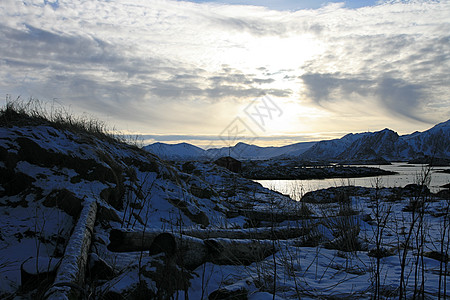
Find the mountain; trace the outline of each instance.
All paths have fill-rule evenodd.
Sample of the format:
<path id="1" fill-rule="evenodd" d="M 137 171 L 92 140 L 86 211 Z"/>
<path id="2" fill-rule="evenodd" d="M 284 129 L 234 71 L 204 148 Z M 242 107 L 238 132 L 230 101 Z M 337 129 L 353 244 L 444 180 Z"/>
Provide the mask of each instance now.
<path id="1" fill-rule="evenodd" d="M 280 147 L 261 147 L 240 142 L 231 147 L 213 148 L 205 150 L 193 145 L 187 143 L 171 144 L 160 143 L 158 142 L 144 147 L 144 150 L 148 151 L 166 160 L 213 160 L 220 157 L 227 156 L 231 156 L 240 159 L 248 160 L 259 159 L 268 159 L 276 157 L 299 156 L 316 143 L 317 142 L 303 142 Z"/>
<path id="2" fill-rule="evenodd" d="M 395 132 L 387 128 L 383 130 L 375 132 L 356 134 L 349 134 L 340 139 L 319 142 L 299 157 L 306 160 L 319 160 L 344 162 L 391 161 L 406 161 L 423 157 L 432 157 L 446 159 L 450 158 L 450 120 L 447 121 L 436 125 L 432 128 L 423 132 L 415 132 L 411 134 L 400 136 Z"/>
<path id="3" fill-rule="evenodd" d="M 302 154 L 301 153 L 300 157 L 305 160 L 326 160 L 331 157 L 337 157 L 344 152 L 346 148 L 350 146 L 353 142 L 369 134 L 370 133 L 362 133 L 354 134 L 350 133 L 339 139 L 327 140 L 318 142 Z"/>
<path id="4" fill-rule="evenodd" d="M 0 299 L 85 299 L 140 299 L 223 299 L 374 298 L 372 272 L 366 271 L 376 250 L 377 222 L 366 222 L 377 218 L 372 205 L 395 199 L 390 221 L 416 230 L 413 220 L 418 189 L 428 196 L 423 187 L 415 185 L 399 188 L 335 187 L 308 193 L 299 202 L 210 162 L 169 162 L 106 133 L 98 121 L 77 121 L 69 115 L 66 120 L 58 114 L 53 122 L 43 117 L 31 106 L 31 113 L 11 110 L 9 104 L 0 113 Z M 448 244 L 434 228 L 440 229 L 445 220 L 448 200 L 436 195 L 423 212 L 430 225 L 420 249 L 411 241 L 405 259 L 414 261 L 421 249 L 441 249 Z M 394 132 L 386 130 L 378 133 L 345 136 L 343 140 L 358 154 L 366 143 L 381 153 L 391 153 L 387 145 L 399 143 Z M 448 132 L 445 126 L 438 126 L 425 135 L 413 133 L 404 144 L 428 151 L 422 143 L 431 143 L 445 152 L 449 145 L 439 139 Z M 382 260 L 381 268 L 388 271 L 382 282 L 398 291 L 398 273 L 390 277 L 389 269 L 401 270 L 402 262 L 397 259 Z M 239 144 L 235 149 L 259 151 L 265 155 L 301 152 L 304 145 L 266 149 Z M 425 272 L 419 269 L 424 276 L 424 289 L 431 295 L 440 293 L 436 284 L 443 277 L 442 272 Z M 383 237 L 384 249 L 398 249 L 403 245 L 402 232 L 394 230 Z M 186 145 L 174 145 L 172 154 L 185 155 L 197 148 Z M 406 298 L 412 298 L 416 293 L 413 279 L 404 289 Z M 436 266 L 446 253 L 433 252 L 427 259 Z M 405 264 L 405 274 L 413 274 L 416 264 Z M 361 253 L 358 257 L 350 255 L 343 259 L 340 254 L 350 251 Z M 359 204 L 341 209 L 343 202 Z M 323 168 L 338 171 L 344 167 L 331 166 Z M 295 193 L 301 193 L 302 186 L 297 184 Z M 281 161 L 269 161 L 275 165 Z"/>
<path id="5" fill-rule="evenodd" d="M 353 163 L 385 163 L 389 161 L 407 161 L 427 157 L 433 157 L 445 159 L 450 159 L 450 120 L 434 126 L 428 130 L 400 136 L 397 132 L 387 128 L 377 132 L 353 133 L 348 134 L 338 139 L 326 140 L 318 142 L 303 142 L 280 147 L 263 147 L 242 143 L 238 143 L 232 147 L 215 148 L 206 150 L 186 143 L 172 145 L 160 143 L 156 143 L 145 147 L 145 149 L 165 159 L 180 160 L 195 160 L 212 159 L 230 155 L 238 159 L 247 160 L 260 160 L 276 158 L 292 158 L 311 161 L 327 161 Z"/>
<path id="6" fill-rule="evenodd" d="M 411 156 L 411 152 L 415 152 L 419 156 L 424 155 L 432 157 L 446 158 L 450 158 L 450 120 L 440 123 L 436 125 L 430 129 L 421 133 L 420 132 L 416 132 L 409 135 L 405 135 L 401 137 L 404 147 L 402 155 L 406 156 Z"/>
<path id="7" fill-rule="evenodd" d="M 254 145 L 250 145 L 245 143 L 239 142 L 235 146 L 231 147 L 227 147 L 214 149 L 208 149 L 207 152 L 210 157 L 216 157 L 227 156 L 229 155 L 236 158 L 247 160 L 257 160 L 268 159 L 276 157 L 298 156 L 304 153 L 308 149 L 313 146 L 317 142 L 303 142 L 285 146 L 279 147 L 262 147 Z"/>
<path id="8" fill-rule="evenodd" d="M 163 159 L 170 160 L 197 160 L 206 157 L 206 151 L 198 147 L 187 143 L 172 144 L 158 143 L 160 142 L 143 147 L 143 149 L 154 154 Z"/>

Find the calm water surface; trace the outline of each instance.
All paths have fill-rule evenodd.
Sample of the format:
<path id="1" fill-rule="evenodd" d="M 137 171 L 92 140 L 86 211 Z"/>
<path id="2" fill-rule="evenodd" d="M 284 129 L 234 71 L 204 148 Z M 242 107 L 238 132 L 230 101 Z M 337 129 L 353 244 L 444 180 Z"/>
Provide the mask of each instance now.
<path id="1" fill-rule="evenodd" d="M 299 200 L 304 193 L 319 189 L 347 185 L 353 185 L 367 187 L 371 187 L 375 186 L 377 179 L 380 179 L 381 185 L 385 187 L 402 187 L 408 184 L 420 182 L 425 169 L 424 165 L 399 163 L 393 163 L 392 165 L 380 166 L 381 169 L 397 172 L 399 174 L 374 177 L 350 178 L 318 179 L 306 180 L 255 180 L 265 187 L 290 195 L 294 199 Z M 450 183 L 450 174 L 446 173 L 440 173 L 439 171 L 450 169 L 450 167 L 433 167 L 431 170 L 430 182 L 429 186 L 432 192 L 436 192 L 442 189 L 442 185 Z"/>

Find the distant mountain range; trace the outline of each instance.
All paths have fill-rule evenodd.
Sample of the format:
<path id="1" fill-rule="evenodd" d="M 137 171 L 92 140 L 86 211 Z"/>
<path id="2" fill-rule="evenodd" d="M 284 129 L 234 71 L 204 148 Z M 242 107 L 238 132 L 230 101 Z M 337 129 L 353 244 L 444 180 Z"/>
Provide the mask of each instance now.
<path id="1" fill-rule="evenodd" d="M 243 143 L 239 143 L 232 147 L 215 148 L 206 150 L 187 143 L 175 144 L 155 143 L 144 147 L 144 149 L 164 159 L 177 160 L 199 160 L 212 159 L 228 155 L 243 160 L 281 158 L 294 158 L 309 161 L 359 162 L 407 161 L 427 157 L 433 157 L 445 159 L 450 159 L 450 120 L 433 126 L 430 130 L 400 136 L 395 132 L 389 129 L 373 132 L 359 133 L 355 134 L 351 133 L 346 135 L 342 138 L 317 142 L 303 142 L 280 147 L 261 147 Z"/>

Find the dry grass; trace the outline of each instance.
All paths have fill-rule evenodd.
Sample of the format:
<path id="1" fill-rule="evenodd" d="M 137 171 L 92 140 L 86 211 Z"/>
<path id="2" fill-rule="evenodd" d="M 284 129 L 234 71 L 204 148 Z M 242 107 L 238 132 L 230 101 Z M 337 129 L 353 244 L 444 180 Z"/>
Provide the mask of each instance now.
<path id="1" fill-rule="evenodd" d="M 34 98 L 24 100 L 19 97 L 14 100 L 9 96 L 6 97 L 6 105 L 0 109 L 0 126 L 4 127 L 34 125 L 34 126 L 43 125 L 51 126 L 57 129 L 69 130 L 73 132 L 90 134 L 102 139 L 117 142 L 124 142 L 123 138 L 116 134 L 114 129 L 110 129 L 105 123 L 91 116 L 84 115 L 82 116 L 76 116 L 70 111 L 61 105 L 49 104 Z"/>

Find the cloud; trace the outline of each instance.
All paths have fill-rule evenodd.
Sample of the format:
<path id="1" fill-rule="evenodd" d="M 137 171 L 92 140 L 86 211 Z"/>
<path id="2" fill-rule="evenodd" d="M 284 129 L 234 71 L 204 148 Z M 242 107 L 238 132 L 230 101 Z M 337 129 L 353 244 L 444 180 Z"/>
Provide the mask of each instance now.
<path id="1" fill-rule="evenodd" d="M 342 74 L 306 74 L 300 77 L 306 86 L 307 94 L 312 101 L 324 107 L 331 102 L 340 102 L 344 99 L 357 99 L 366 100 L 363 98 L 374 100 L 389 113 L 393 115 L 398 115 L 422 122 L 429 122 L 422 115 L 426 101 L 426 86 L 418 84 L 411 84 L 399 79 L 388 77 L 382 77 L 376 80 L 365 80 Z M 358 103 L 353 104 L 358 105 Z"/>
<path id="2" fill-rule="evenodd" d="M 381 2 L 377 5 L 352 9 L 336 3 L 314 9 L 291 11 L 276 11 L 261 7 L 163 0 L 110 1 L 92 0 L 70 1 L 4 0 L 0 6 L 2 21 L 0 25 L 0 93 L 51 99 L 55 98 L 82 111 L 106 114 L 123 127 L 143 131 L 167 132 L 204 131 L 225 127 L 229 120 L 220 114 L 236 114 L 244 102 L 264 94 L 305 105 L 317 104 L 321 111 L 307 120 L 317 122 L 314 128 L 320 128 L 329 112 L 338 107 L 342 111 L 365 105 L 384 108 L 370 110 L 381 120 L 386 120 L 386 110 L 392 120 L 401 115 L 411 120 L 439 121 L 450 113 L 448 101 L 450 73 L 450 1 L 409 1 Z M 346 116 L 351 127 L 353 116 Z M 299 129 L 310 125 L 298 123 Z M 300 121 L 303 106 L 298 108 Z"/>

